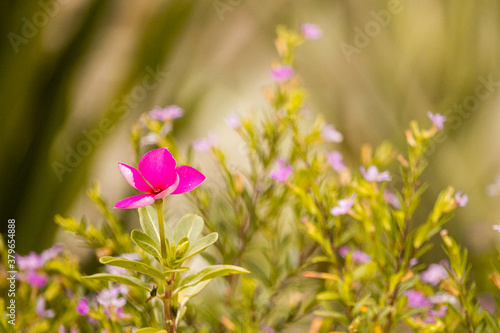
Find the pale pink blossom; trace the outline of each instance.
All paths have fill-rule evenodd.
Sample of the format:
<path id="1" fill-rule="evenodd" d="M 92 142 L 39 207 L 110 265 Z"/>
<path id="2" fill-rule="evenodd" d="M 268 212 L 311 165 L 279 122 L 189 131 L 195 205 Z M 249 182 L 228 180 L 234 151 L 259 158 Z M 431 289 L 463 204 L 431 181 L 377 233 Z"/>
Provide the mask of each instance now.
<path id="1" fill-rule="evenodd" d="M 335 171 L 340 172 L 341 172 L 346 169 L 346 166 L 344 162 L 343 163 L 343 158 L 342 154 L 338 151 L 331 151 L 333 152 L 328 152 L 326 156 L 329 164 Z"/>
<path id="2" fill-rule="evenodd" d="M 306 24 L 302 24 L 300 30 L 302 35 L 307 39 L 313 40 L 318 39 L 322 37 L 322 31 L 316 24 L 304 23 Z"/>
<path id="3" fill-rule="evenodd" d="M 444 126 L 444 122 L 446 121 L 446 117 L 438 113 L 434 114 L 432 112 L 428 111 L 427 114 L 429 118 L 433 124 L 438 130 L 442 130 Z"/>
<path id="4" fill-rule="evenodd" d="M 286 163 L 283 159 L 279 158 L 276 161 L 276 165 L 274 169 L 272 169 L 269 176 L 273 179 L 282 183 L 285 183 L 292 173 L 293 170 L 291 165 Z"/>

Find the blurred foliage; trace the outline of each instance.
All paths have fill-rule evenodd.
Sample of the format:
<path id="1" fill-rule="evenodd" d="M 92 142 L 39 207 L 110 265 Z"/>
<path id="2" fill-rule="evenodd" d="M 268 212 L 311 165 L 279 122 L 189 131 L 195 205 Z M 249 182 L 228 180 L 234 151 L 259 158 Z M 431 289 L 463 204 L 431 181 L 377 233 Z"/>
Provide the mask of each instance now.
<path id="1" fill-rule="evenodd" d="M 498 58 L 500 51 L 500 3 L 490 0 L 440 1 L 295 1 L 291 0 L 263 1 L 159 1 L 133 2 L 80 0 L 68 2 L 43 1 L 58 8 L 45 25 L 41 24 L 26 43 L 21 43 L 17 53 L 8 36 L 12 32 L 22 37 L 27 21 L 32 22 L 35 14 L 46 11 L 46 6 L 37 1 L 0 1 L 0 32 L 3 37 L 0 46 L 0 98 L 2 105 L 0 116 L 0 159 L 1 187 L 0 216 L 18 219 L 18 252 L 45 248 L 52 242 L 56 226 L 52 222 L 55 213 L 67 213 L 88 182 L 89 169 L 96 166 L 94 158 L 101 145 L 93 146 L 92 152 L 60 182 L 53 168 L 53 162 L 64 162 L 68 155 L 67 147 L 74 149 L 86 138 L 83 132 L 98 128 L 102 119 L 109 119 L 116 129 L 129 117 L 116 117 L 116 104 L 141 83 L 147 67 L 168 72 L 168 80 L 130 109 L 130 119 L 157 103 L 172 103 L 180 99 L 188 114 L 179 126 L 187 129 L 192 122 L 213 122 L 214 115 L 229 109 L 254 104 L 254 92 L 246 96 L 243 91 L 258 90 L 268 69 L 266 65 L 272 58 L 271 37 L 275 26 L 282 23 L 295 26 L 302 22 L 315 22 L 324 29 L 323 39 L 301 51 L 297 63 L 311 96 L 310 109 L 323 111 L 345 135 L 345 158 L 353 160 L 364 141 L 375 145 L 388 138 L 400 149 L 405 145 L 401 131 L 412 118 L 422 120 L 426 111 L 440 112 L 455 120 L 446 129 L 440 140 L 445 142 L 431 149 L 433 161 L 425 173 L 426 179 L 435 186 L 429 188 L 430 197 L 438 196 L 437 189 L 449 181 L 471 195 L 471 205 L 455 221 L 450 233 L 471 248 L 470 257 L 478 276 L 485 276 L 486 256 L 498 240 L 490 225 L 498 221 L 500 211 L 495 198 L 489 199 L 483 191 L 500 169 L 500 156 L 496 142 L 500 141 L 497 89 L 495 85 L 477 105 L 463 112 L 454 107 L 476 95 L 478 87 L 485 93 L 481 78 L 500 81 Z M 354 46 L 358 34 L 376 21 L 374 13 L 398 5 L 403 8 L 378 32 L 348 62 L 342 50 L 343 42 Z M 434 203 L 423 197 L 423 206 L 430 208 Z M 111 130 L 102 141 L 107 142 L 113 136 Z M 483 277 L 479 290 L 488 285 Z M 443 256 L 442 252 L 432 252 L 432 257 Z M 2 222 L 2 233 L 6 233 L 6 224 Z M 190 139 L 190 134 L 183 134 L 182 139 Z"/>

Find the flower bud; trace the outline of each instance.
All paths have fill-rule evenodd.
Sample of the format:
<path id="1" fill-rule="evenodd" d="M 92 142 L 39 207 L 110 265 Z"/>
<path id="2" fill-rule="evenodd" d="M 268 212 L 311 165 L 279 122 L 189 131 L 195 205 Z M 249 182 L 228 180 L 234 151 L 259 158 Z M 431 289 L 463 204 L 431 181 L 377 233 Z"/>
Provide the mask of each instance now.
<path id="1" fill-rule="evenodd" d="M 182 258 L 187 252 L 189 250 L 190 244 L 189 240 L 186 240 L 178 245 L 175 251 L 175 258 L 178 259 Z"/>

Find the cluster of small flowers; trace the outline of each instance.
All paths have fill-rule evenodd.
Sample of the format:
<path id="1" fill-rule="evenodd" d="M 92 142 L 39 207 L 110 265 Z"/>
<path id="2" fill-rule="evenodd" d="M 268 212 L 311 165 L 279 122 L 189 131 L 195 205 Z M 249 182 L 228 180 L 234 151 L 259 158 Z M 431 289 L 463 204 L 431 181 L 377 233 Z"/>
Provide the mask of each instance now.
<path id="1" fill-rule="evenodd" d="M 180 107 L 176 105 L 171 105 L 164 108 L 156 107 L 152 110 L 147 113 L 147 118 L 151 120 L 157 121 L 163 123 L 163 124 L 159 133 L 151 132 L 144 136 L 141 140 L 141 145 L 149 145 L 158 143 L 159 135 L 165 136 L 171 132 L 173 128 L 173 121 L 184 116 L 184 110 Z"/>
<path id="2" fill-rule="evenodd" d="M 422 293 L 416 290 L 411 289 L 411 290 L 406 291 L 407 305 L 410 308 L 422 308 L 427 309 L 427 314 L 423 321 L 425 323 L 431 324 L 435 323 L 437 318 L 445 317 L 448 307 L 449 306 L 443 304 L 449 304 L 453 305 L 458 303 L 455 297 L 449 294 L 442 293 L 438 293 L 430 296 L 426 296 Z M 425 272 L 420 273 L 420 281 L 431 286 L 436 286 L 448 277 L 448 274 L 445 268 L 446 263 L 442 263 L 440 264 L 431 264 Z M 436 311 L 435 306 L 439 306 Z"/>
<path id="3" fill-rule="evenodd" d="M 20 272 L 17 276 L 17 280 L 28 282 L 32 287 L 41 288 L 47 284 L 48 280 L 48 276 L 43 270 L 45 263 L 55 258 L 62 250 L 62 244 L 57 244 L 52 247 L 44 251 L 40 254 L 34 253 L 36 252 L 31 252 L 25 256 L 16 255 L 16 260 L 18 268 Z"/>
<path id="4" fill-rule="evenodd" d="M 108 319 L 109 318 L 113 317 L 117 319 L 130 319 L 131 315 L 124 312 L 124 307 L 127 302 L 125 296 L 129 293 L 129 288 L 123 285 L 115 284 L 110 288 L 101 290 L 96 297 L 97 304 L 96 311 L 98 311 L 99 305 L 102 306 L 102 310 Z M 88 316 L 91 309 L 86 298 L 81 298 L 76 307 L 76 311 L 83 316 Z M 96 323 L 95 319 L 89 317 L 89 321 L 92 323 Z"/>

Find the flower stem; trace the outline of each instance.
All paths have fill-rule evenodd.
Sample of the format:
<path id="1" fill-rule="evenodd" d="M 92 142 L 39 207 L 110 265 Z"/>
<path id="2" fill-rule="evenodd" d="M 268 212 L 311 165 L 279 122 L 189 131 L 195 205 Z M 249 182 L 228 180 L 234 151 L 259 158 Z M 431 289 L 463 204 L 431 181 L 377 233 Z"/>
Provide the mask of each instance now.
<path id="1" fill-rule="evenodd" d="M 155 207 L 157 212 L 159 228 L 160 238 L 161 251 L 162 259 L 166 259 L 167 255 L 165 241 L 164 221 L 163 220 L 163 199 L 159 199 L 155 201 Z"/>

